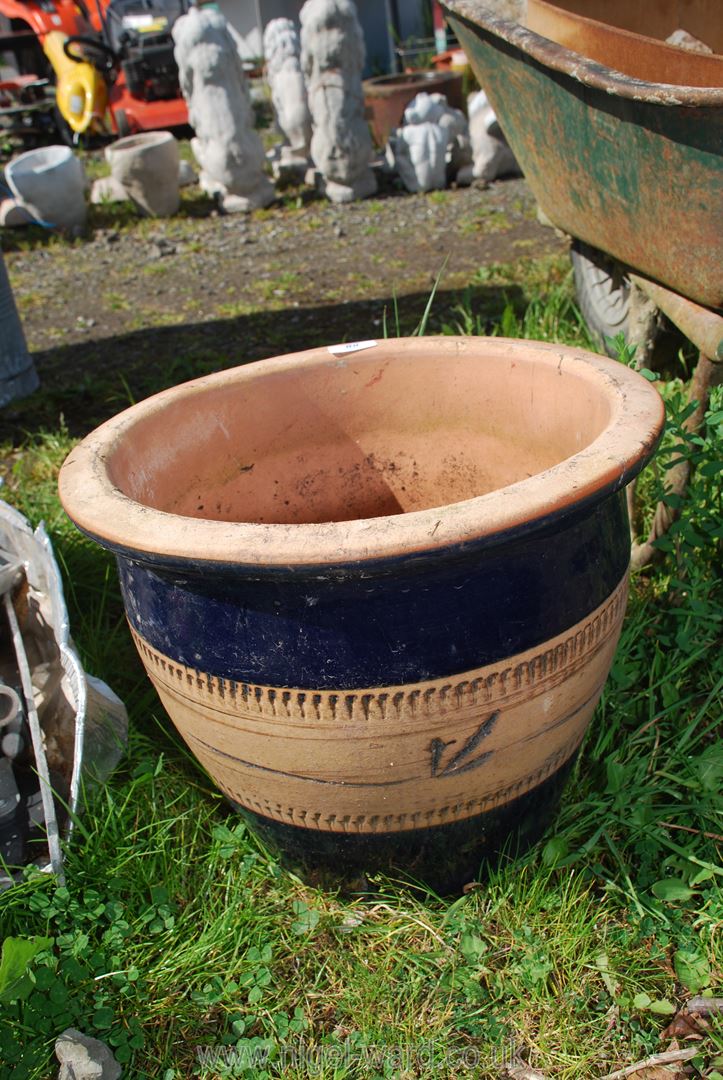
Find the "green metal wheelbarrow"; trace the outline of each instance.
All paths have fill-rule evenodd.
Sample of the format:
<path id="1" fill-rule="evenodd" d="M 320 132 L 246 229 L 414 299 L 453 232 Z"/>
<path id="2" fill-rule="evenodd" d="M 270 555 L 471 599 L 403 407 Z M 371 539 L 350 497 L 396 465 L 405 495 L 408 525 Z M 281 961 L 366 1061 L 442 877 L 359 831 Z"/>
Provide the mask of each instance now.
<path id="1" fill-rule="evenodd" d="M 710 360 L 723 359 L 723 263 L 723 27 L 718 0 L 660 0 L 654 5 L 638 0 L 450 0 L 442 0 L 447 17 L 493 107 L 545 218 L 572 238 L 572 254 L 579 302 L 592 331 L 602 340 L 626 326 L 629 286 L 635 283 Z"/>

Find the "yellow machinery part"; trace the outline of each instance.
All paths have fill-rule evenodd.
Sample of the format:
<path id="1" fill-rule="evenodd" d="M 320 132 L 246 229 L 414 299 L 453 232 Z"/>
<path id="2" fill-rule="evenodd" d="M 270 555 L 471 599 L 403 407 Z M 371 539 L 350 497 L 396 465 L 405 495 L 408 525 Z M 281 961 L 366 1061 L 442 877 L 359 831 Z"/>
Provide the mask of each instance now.
<path id="1" fill-rule="evenodd" d="M 86 61 L 75 61 L 66 56 L 63 46 L 68 37 L 62 31 L 52 31 L 43 38 L 42 46 L 56 74 L 56 103 L 61 114 L 74 132 L 81 134 L 87 131 L 93 122 L 102 122 L 107 107 L 107 88 L 104 78 L 94 66 Z"/>

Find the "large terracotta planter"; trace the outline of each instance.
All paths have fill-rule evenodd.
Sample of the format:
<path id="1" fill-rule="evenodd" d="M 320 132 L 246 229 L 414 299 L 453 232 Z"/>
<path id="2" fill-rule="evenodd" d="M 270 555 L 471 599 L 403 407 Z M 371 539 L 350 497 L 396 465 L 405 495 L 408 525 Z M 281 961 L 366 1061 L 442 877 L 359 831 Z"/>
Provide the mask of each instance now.
<path id="1" fill-rule="evenodd" d="M 253 364 L 184 384 L 136 405 L 98 429 L 70 454 L 59 477 L 62 503 L 80 528 L 116 553 L 130 627 L 144 664 L 177 728 L 219 787 L 292 851 L 302 850 L 339 868 L 400 866 L 444 889 L 470 879 L 483 857 L 539 836 L 562 789 L 609 671 L 625 608 L 629 553 L 624 487 L 652 455 L 664 419 L 659 395 L 641 376 L 608 359 L 560 346 L 507 340 L 446 337 L 387 341 L 341 356 L 322 348 Z"/>

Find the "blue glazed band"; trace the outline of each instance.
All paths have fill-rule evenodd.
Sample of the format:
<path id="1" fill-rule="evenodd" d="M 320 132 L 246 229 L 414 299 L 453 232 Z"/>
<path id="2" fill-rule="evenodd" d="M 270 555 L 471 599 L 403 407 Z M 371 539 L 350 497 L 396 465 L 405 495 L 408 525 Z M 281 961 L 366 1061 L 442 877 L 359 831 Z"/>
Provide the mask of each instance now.
<path id="1" fill-rule="evenodd" d="M 509 542 L 491 547 L 472 543 L 419 556 L 330 567 L 290 567 L 266 573 L 235 567 L 189 566 L 188 572 L 118 554 L 120 580 L 130 624 L 151 646 L 180 663 L 216 676 L 283 687 L 349 689 L 423 681 L 470 670 L 532 648 L 579 622 L 606 599 L 625 574 L 629 560 L 629 537 L 624 492 L 618 493 Z"/>
<path id="2" fill-rule="evenodd" d="M 441 895 L 459 892 L 466 883 L 477 879 L 486 861 L 495 860 L 503 853 L 512 858 L 519 856 L 540 838 L 547 827 L 577 756 L 576 751 L 563 765 L 536 787 L 505 804 L 458 822 L 395 833 L 376 833 L 364 835 L 329 833 L 282 823 L 251 812 L 230 800 L 267 842 L 275 846 L 286 865 L 316 886 L 347 889 L 368 887 L 365 872 L 382 872 L 402 875 L 413 882 L 422 881 Z"/>

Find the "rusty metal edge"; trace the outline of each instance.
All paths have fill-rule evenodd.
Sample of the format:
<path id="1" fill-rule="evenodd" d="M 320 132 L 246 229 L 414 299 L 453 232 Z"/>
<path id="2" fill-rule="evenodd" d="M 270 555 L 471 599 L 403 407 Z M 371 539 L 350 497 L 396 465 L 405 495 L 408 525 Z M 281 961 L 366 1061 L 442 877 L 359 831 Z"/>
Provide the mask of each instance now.
<path id="1" fill-rule="evenodd" d="M 575 79 L 580 83 L 613 95 L 641 102 L 670 106 L 696 107 L 723 106 L 723 88 L 710 87 L 683 87 L 671 84 L 653 83 L 635 79 L 591 60 L 529 30 L 518 23 L 494 14 L 486 4 L 477 0 L 441 0 L 441 5 L 446 14 L 463 21 L 476 33 L 481 29 L 517 48 L 540 64 Z"/>
<path id="2" fill-rule="evenodd" d="M 714 362 L 723 362 L 723 317 L 715 312 L 679 295 L 653 281 L 632 273 L 629 279 L 646 294 L 649 298 L 694 345 L 704 355 Z"/>

